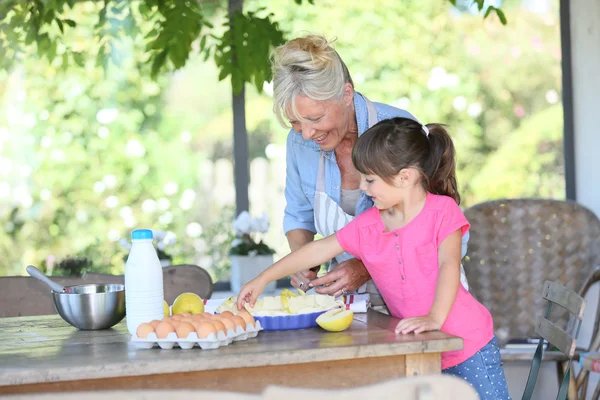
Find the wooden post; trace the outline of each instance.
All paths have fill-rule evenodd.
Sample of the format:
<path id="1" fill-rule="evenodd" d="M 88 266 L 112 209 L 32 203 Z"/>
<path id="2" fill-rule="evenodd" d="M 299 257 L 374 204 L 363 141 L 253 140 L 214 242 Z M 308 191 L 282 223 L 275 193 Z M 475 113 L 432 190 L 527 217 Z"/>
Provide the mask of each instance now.
<path id="1" fill-rule="evenodd" d="M 240 94 L 234 94 L 232 88 L 232 103 L 233 115 L 234 151 L 233 155 L 234 159 L 234 178 L 236 193 L 236 215 L 246 210 L 249 210 L 249 198 L 248 194 L 249 176 L 249 172 L 248 149 L 245 112 L 245 89 L 243 85 Z M 233 16 L 237 13 L 241 13 L 243 9 L 243 0 L 228 0 L 228 9 L 230 22 L 233 22 Z M 232 62 L 233 68 L 236 68 L 237 61 L 235 57 L 235 50 L 234 48 Z"/>

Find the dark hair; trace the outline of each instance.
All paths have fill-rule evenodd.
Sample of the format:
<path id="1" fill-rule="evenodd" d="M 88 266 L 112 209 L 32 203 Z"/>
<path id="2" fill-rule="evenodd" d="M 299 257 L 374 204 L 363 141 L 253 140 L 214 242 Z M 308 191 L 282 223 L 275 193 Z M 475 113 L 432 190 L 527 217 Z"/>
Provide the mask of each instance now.
<path id="1" fill-rule="evenodd" d="M 414 168 L 420 171 L 424 189 L 432 193 L 451 197 L 460 205 L 460 197 L 457 186 L 455 167 L 455 150 L 452 140 L 443 125 L 437 124 L 427 124 L 428 136 L 421 124 L 411 119 L 399 117 L 380 121 L 361 135 L 353 148 L 352 159 L 357 170 L 364 174 L 375 174 L 391 185 L 393 178 L 404 168 Z"/>

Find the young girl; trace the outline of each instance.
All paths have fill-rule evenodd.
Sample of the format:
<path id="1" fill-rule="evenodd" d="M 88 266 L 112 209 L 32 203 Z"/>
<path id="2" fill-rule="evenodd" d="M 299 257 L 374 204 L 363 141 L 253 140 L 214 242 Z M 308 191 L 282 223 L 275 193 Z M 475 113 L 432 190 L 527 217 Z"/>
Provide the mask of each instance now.
<path id="1" fill-rule="evenodd" d="M 280 260 L 244 286 L 239 293 L 237 306 L 241 309 L 247 301 L 252 307 L 267 283 L 320 264 L 344 252 L 348 252 L 363 261 L 393 316 L 401 319 L 395 330 L 397 334 L 418 333 L 431 330 L 439 330 L 463 338 L 463 350 L 442 353 L 442 372 L 465 378 L 477 391 L 481 399 L 509 399 L 497 341 L 494 335 L 491 314 L 460 283 L 461 238 L 471 227 L 459 207 L 460 200 L 455 175 L 454 147 L 451 138 L 442 126 L 434 124 L 423 126 L 411 119 L 394 118 L 379 122 L 360 136 L 353 149 L 352 156 L 353 163 L 362 176 L 361 187 L 373 200 L 375 206 L 364 212 L 335 234 L 307 244 Z"/>

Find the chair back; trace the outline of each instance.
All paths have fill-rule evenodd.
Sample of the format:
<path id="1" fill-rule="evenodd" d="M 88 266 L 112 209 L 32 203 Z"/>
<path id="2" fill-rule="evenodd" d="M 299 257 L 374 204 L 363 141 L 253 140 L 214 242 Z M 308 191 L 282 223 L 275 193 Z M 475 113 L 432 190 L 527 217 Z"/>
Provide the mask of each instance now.
<path id="1" fill-rule="evenodd" d="M 0 318 L 22 316 L 48 315 L 56 313 L 50 290 L 46 285 L 34 278 L 23 276 L 11 276 L 9 277 L 0 277 L 0 304 L 4 304 L 0 311 Z M 184 292 L 194 292 L 204 299 L 210 298 L 213 290 L 213 282 L 208 272 L 199 266 L 186 264 L 166 267 L 163 270 L 164 298 L 170 305 L 178 295 Z M 92 273 L 87 273 L 80 277 L 54 276 L 50 278 L 63 286 L 96 283 L 124 283 L 124 276 Z"/>
<path id="2" fill-rule="evenodd" d="M 544 316 L 538 316 L 536 320 L 535 329 L 536 334 L 541 338 L 534 355 L 528 379 L 522 399 L 527 400 L 531 399 L 543 357 L 544 347 L 544 340 L 548 341 L 548 345 L 556 348 L 568 357 L 569 361 L 562 381 L 559 388 L 557 399 L 562 400 L 566 399 L 569 387 L 571 376 L 571 367 L 572 359 L 575 353 L 576 346 L 576 342 L 583 317 L 585 311 L 586 301 L 575 292 L 561 285 L 554 282 L 546 281 L 543 286 L 542 294 L 542 298 L 548 302 Z M 568 312 L 574 318 L 575 322 L 571 332 L 549 319 L 554 304 L 558 305 Z M 563 326 L 567 325 L 566 321 Z"/>
<path id="3" fill-rule="evenodd" d="M 536 294 L 546 279 L 550 280 L 576 291 L 582 287 L 596 266 L 600 266 L 600 221 L 593 212 L 575 202 L 535 199 L 512 199 L 491 201 L 475 205 L 464 211 L 471 225 L 468 252 L 463 262 L 471 293 L 489 309 L 494 319 L 495 332 L 502 347 L 509 339 L 533 337 L 536 326 L 532 316 L 542 314 L 545 306 L 544 299 Z M 564 324 L 568 317 L 567 312 L 557 314 L 557 323 Z"/>

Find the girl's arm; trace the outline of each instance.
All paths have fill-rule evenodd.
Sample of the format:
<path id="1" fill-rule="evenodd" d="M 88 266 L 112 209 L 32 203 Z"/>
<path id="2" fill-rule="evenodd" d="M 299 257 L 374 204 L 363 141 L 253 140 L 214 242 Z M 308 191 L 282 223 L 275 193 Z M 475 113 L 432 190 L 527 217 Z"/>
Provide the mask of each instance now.
<path id="1" fill-rule="evenodd" d="M 237 305 L 240 310 L 246 302 L 251 306 L 254 306 L 256 300 L 266 285 L 267 284 L 278 279 L 323 263 L 345 252 L 339 243 L 335 234 L 322 239 L 306 244 L 284 257 L 261 273 L 254 279 L 243 286 L 238 296 Z"/>
<path id="2" fill-rule="evenodd" d="M 418 333 L 431 330 L 437 330 L 441 328 L 450 312 L 456 298 L 460 282 L 460 268 L 462 231 L 460 229 L 449 235 L 440 245 L 438 251 L 439 272 L 434 301 L 428 315 L 419 317 L 407 318 L 400 321 L 397 326 L 395 332 L 404 334 L 412 332 Z"/>

